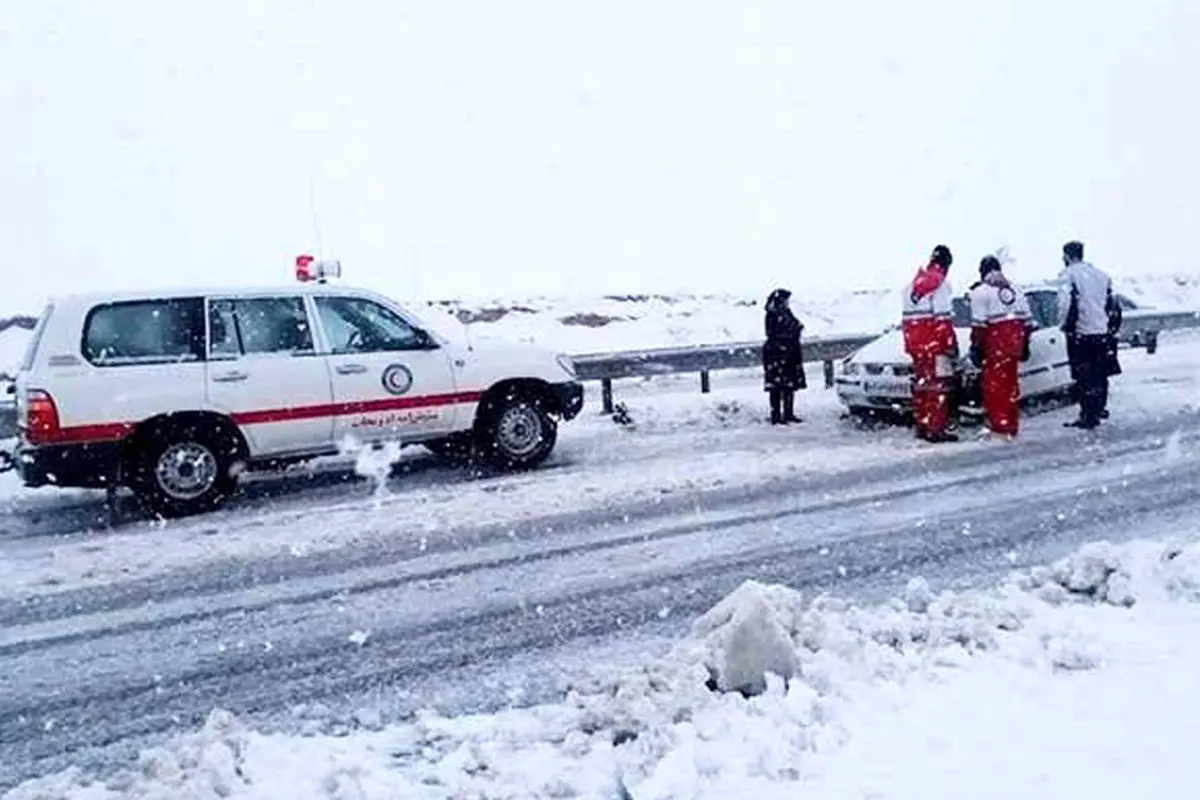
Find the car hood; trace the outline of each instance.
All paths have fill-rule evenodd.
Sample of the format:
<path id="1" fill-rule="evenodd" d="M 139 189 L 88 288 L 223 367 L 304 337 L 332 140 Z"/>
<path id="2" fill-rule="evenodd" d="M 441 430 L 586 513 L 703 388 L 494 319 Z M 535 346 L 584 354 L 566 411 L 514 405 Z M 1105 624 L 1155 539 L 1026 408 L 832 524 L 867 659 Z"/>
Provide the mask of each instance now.
<path id="1" fill-rule="evenodd" d="M 905 352 L 903 334 L 900 330 L 888 332 L 856 351 L 849 359 L 854 363 L 863 364 L 904 364 L 909 363 L 911 359 Z M 961 349 L 963 342 L 969 340 L 970 333 L 969 329 L 956 329 Z"/>

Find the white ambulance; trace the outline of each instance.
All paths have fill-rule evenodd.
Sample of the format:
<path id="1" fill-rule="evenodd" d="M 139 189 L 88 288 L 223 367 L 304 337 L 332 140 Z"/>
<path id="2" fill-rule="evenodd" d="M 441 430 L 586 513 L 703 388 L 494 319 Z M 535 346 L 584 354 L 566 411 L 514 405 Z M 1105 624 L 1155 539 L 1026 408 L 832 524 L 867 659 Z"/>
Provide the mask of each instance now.
<path id="1" fill-rule="evenodd" d="M 15 382 L 18 432 L 14 463 L 26 485 L 97 488 L 128 486 L 158 515 L 177 516 L 214 509 L 235 489 L 237 472 L 336 454 L 344 441 L 421 443 L 437 453 L 472 451 L 508 468 L 530 468 L 547 459 L 556 444 L 558 419 L 571 420 L 583 409 L 583 391 L 569 357 L 527 346 L 457 346 L 438 336 L 400 304 L 373 292 L 330 284 L 326 278 L 340 276 L 340 264 L 301 256 L 296 262 L 297 285 L 259 290 L 220 289 L 62 296 L 44 309 Z"/>

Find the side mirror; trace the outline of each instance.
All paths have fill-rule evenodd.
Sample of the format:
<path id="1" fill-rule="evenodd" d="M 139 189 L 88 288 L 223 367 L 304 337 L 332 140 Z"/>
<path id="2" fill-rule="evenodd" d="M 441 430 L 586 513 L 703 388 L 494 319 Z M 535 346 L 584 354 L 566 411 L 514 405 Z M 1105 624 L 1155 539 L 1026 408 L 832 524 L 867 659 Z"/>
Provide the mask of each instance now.
<path id="1" fill-rule="evenodd" d="M 438 350 L 440 346 L 433 336 L 424 330 L 417 329 L 417 348 L 424 350 Z"/>

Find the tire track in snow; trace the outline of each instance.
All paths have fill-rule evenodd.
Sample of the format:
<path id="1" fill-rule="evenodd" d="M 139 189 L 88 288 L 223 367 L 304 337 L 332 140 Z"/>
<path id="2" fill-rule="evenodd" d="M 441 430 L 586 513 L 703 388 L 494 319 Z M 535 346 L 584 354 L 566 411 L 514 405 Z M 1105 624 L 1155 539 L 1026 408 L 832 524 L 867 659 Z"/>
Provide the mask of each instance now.
<path id="1" fill-rule="evenodd" d="M 109 586 L 72 590 L 15 601 L 0 601 L 0 627 L 64 619 L 99 609 L 106 612 L 258 589 L 268 593 L 288 584 L 422 561 L 441 554 L 459 554 L 492 546 L 562 538 L 580 529 L 601 529 L 655 520 L 740 509 L 784 497 L 812 498 L 814 511 L 831 502 L 867 503 L 897 498 L 928 487 L 929 482 L 987 480 L 998 474 L 1027 474 L 1048 468 L 1044 461 L 1072 463 L 1080 458 L 1079 437 L 1065 434 L 1043 441 L 1031 440 L 1004 447 L 930 453 L 919 461 L 874 465 L 859 469 L 767 481 L 752 488 L 738 487 L 609 508 L 549 515 L 514 524 L 462 526 L 421 542 L 403 537 L 382 537 L 306 556 L 278 555 L 252 560 L 229 560 Z M 1200 438 L 1200 423 L 1194 415 L 1182 415 L 1104 432 L 1094 456 L 1163 448 L 1167 435 L 1178 434 L 1185 444 Z M 370 509 L 362 509 L 363 523 L 377 524 Z M 1094 454 L 1085 448 L 1082 457 Z"/>

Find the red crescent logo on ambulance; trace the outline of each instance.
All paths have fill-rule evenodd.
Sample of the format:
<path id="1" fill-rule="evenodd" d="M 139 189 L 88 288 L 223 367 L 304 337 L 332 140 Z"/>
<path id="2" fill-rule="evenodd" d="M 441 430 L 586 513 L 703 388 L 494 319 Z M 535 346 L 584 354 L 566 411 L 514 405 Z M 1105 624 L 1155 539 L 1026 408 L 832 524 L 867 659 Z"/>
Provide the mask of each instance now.
<path id="1" fill-rule="evenodd" d="M 409 391 L 413 384 L 413 375 L 408 368 L 400 364 L 391 364 L 386 367 L 382 375 L 382 384 L 384 389 L 392 395 L 402 395 Z"/>

